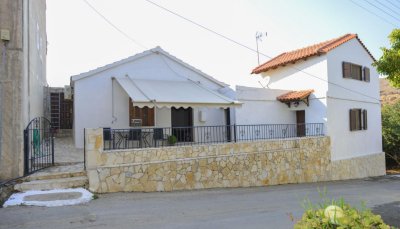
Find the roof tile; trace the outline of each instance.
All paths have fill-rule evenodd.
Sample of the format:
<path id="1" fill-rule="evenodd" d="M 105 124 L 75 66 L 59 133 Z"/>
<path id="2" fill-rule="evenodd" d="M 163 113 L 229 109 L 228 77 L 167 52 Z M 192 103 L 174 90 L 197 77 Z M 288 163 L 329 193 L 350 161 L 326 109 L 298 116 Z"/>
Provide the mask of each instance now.
<path id="1" fill-rule="evenodd" d="M 309 96 L 310 94 L 314 92 L 313 88 L 308 90 L 294 91 L 293 91 L 286 93 L 277 97 L 277 101 L 278 100 L 282 102 L 288 102 L 302 100 Z"/>
<path id="2" fill-rule="evenodd" d="M 252 74 L 257 74 L 263 72 L 265 72 L 290 63 L 294 63 L 299 60 L 308 58 L 309 57 L 318 55 L 325 54 L 333 49 L 350 40 L 356 37 L 361 44 L 366 50 L 373 60 L 375 61 L 375 59 L 358 37 L 357 34 L 347 34 L 340 37 L 306 47 L 292 51 L 283 53 L 275 57 L 263 64 L 253 69 Z"/>

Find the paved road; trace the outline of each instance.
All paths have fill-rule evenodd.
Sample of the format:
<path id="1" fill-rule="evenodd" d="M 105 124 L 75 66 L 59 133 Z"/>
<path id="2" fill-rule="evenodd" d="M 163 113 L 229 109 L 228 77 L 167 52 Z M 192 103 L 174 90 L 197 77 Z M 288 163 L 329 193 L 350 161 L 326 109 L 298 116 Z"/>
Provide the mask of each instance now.
<path id="1" fill-rule="evenodd" d="M 341 197 L 353 204 L 360 205 L 360 201 L 365 200 L 368 207 L 376 207 L 377 211 L 385 213 L 384 219 L 389 219 L 393 225 L 399 226 L 400 210 L 399 204 L 400 196 L 400 178 L 383 177 L 378 179 L 345 181 L 310 184 L 285 185 L 255 188 L 221 189 L 164 193 L 119 193 L 100 195 L 98 199 L 84 205 L 48 208 L 23 206 L 4 208 L 0 208 L 0 228 L 40 228 L 44 229 L 63 228 L 112 228 L 116 229 L 133 228 L 227 228 L 231 229 L 238 228 L 292 228 L 293 223 L 288 215 L 292 213 L 295 218 L 301 217 L 302 211 L 301 202 L 307 196 L 313 201 L 319 200 L 318 188 L 326 187 L 328 191 L 328 197 Z"/>

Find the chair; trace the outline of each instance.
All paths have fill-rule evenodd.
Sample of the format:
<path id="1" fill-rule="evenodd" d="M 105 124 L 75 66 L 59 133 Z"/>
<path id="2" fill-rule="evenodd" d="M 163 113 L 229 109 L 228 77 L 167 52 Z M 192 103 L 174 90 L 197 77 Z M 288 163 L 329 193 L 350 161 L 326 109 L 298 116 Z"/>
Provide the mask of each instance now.
<path id="1" fill-rule="evenodd" d="M 129 129 L 128 139 L 128 143 L 129 145 L 129 141 L 139 141 L 139 148 L 143 147 L 142 146 L 142 130 L 140 129 L 131 129 L 130 131 Z"/>
<path id="2" fill-rule="evenodd" d="M 103 128 L 103 137 L 104 141 L 110 141 L 111 139 L 111 128 Z"/>
<path id="3" fill-rule="evenodd" d="M 156 147 L 157 145 L 157 141 L 162 141 L 162 146 L 164 146 L 164 141 L 168 140 L 167 136 L 165 134 L 164 136 L 163 128 L 154 128 L 153 133 L 153 140 L 155 144 Z"/>

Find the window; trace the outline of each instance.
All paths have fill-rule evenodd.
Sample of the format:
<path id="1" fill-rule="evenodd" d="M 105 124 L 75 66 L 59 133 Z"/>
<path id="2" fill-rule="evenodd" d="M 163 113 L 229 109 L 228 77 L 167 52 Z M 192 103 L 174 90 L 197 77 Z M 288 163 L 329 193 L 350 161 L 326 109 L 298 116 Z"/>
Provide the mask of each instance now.
<path id="1" fill-rule="evenodd" d="M 365 130 L 367 130 L 367 110 L 357 109 L 350 109 L 350 131 Z"/>
<path id="2" fill-rule="evenodd" d="M 370 69 L 367 67 L 363 67 L 359 65 L 347 62 L 343 62 L 342 64 L 343 78 L 346 78 L 358 80 L 368 82 L 370 81 Z"/>
<path id="3" fill-rule="evenodd" d="M 141 126 L 154 126 L 154 108 L 145 107 L 141 108 L 137 106 L 134 106 L 131 99 L 129 101 L 129 122 L 130 126 L 136 126 L 137 120 L 141 120 Z"/>

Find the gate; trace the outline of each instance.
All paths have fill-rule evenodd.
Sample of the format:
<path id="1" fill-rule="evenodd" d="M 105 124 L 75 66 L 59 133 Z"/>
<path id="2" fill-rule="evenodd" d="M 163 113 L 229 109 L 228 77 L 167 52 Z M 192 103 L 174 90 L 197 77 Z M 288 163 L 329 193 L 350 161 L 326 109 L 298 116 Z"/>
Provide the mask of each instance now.
<path id="1" fill-rule="evenodd" d="M 28 175 L 32 173 L 41 169 L 49 167 L 54 165 L 54 146 L 53 131 L 51 123 L 49 120 L 43 117 L 38 117 L 30 121 L 30 122 L 24 131 L 24 175 Z"/>

